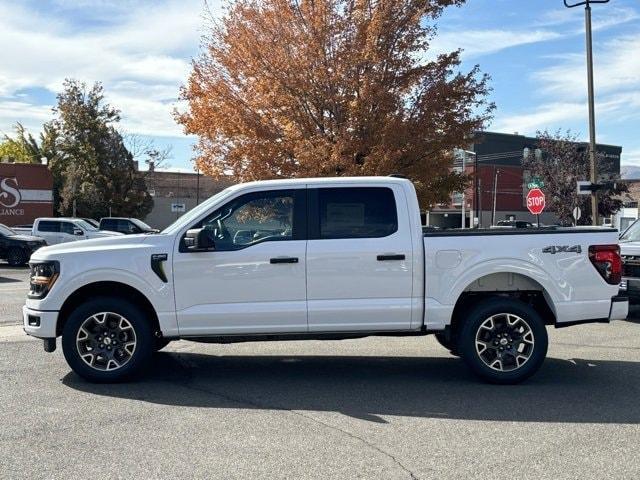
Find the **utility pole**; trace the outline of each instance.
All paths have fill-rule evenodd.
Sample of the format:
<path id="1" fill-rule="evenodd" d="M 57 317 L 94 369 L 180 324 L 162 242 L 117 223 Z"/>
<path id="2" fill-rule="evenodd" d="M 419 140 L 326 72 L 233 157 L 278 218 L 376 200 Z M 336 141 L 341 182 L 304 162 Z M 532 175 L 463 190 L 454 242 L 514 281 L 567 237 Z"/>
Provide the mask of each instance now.
<path id="1" fill-rule="evenodd" d="M 196 187 L 196 205 L 199 205 L 200 189 L 200 171 L 198 166 L 197 168 Z"/>
<path id="2" fill-rule="evenodd" d="M 480 177 L 477 181 L 478 203 L 477 201 L 478 221 L 478 228 L 482 228 L 483 223 L 482 220 L 483 220 L 482 215 L 482 200 L 481 196 L 482 190 L 481 191 L 482 185 L 482 180 Z"/>
<path id="3" fill-rule="evenodd" d="M 499 169 L 495 169 L 494 179 L 493 194 L 493 205 L 491 221 L 491 226 L 495 225 L 496 210 L 497 196 L 497 186 L 498 176 L 500 171 Z"/>
<path id="4" fill-rule="evenodd" d="M 589 121 L 589 132 L 590 136 L 589 147 L 590 175 L 590 181 L 592 185 L 596 185 L 597 179 L 596 150 L 595 118 L 595 102 L 593 64 L 592 37 L 591 3 L 608 3 L 610 0 L 586 0 L 572 4 L 568 3 L 568 0 L 564 0 L 564 5 L 568 8 L 572 8 L 585 5 L 586 50 L 587 58 L 588 101 Z M 594 189 L 591 194 L 592 225 L 596 226 L 599 224 L 598 213 L 598 203 L 596 190 Z"/>

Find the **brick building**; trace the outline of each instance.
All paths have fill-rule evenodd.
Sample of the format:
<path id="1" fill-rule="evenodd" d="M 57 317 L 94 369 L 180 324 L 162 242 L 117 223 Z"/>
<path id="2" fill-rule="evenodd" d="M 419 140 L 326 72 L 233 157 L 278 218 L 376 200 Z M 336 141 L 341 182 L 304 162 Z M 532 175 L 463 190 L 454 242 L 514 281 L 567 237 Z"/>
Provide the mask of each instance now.
<path id="1" fill-rule="evenodd" d="M 474 224 L 474 216 L 479 226 L 487 227 L 501 220 L 513 219 L 534 222 L 538 219 L 526 209 L 526 195 L 528 191 L 529 174 L 523 169 L 524 152 L 526 147 L 532 151 L 536 149 L 536 138 L 519 135 L 490 132 L 479 132 L 464 152 L 460 152 L 453 167 L 461 172 L 464 157 L 464 172 L 472 178 L 471 186 L 464 192 L 465 216 L 465 225 L 468 227 Z M 427 216 L 430 225 L 452 228 L 459 228 L 462 224 L 462 194 L 453 194 L 451 203 L 437 206 L 430 211 Z M 619 177 L 622 146 L 598 145 L 598 150 L 603 153 L 608 161 L 609 173 Z M 546 210 L 540 217 L 540 222 L 546 224 L 557 223 L 554 213 Z M 587 144 L 581 143 L 578 148 L 587 148 Z"/>
<path id="2" fill-rule="evenodd" d="M 18 163 L 0 163 L 0 223 L 9 226 L 31 224 L 35 218 L 53 215 L 53 180 L 52 175 L 46 165 Z"/>

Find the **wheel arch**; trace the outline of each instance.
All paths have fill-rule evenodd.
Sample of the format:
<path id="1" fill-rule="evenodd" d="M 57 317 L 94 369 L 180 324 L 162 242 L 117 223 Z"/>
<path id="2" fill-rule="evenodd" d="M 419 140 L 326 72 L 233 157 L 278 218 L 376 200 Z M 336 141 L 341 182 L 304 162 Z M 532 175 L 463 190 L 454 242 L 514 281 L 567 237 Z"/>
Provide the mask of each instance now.
<path id="1" fill-rule="evenodd" d="M 519 300 L 531 306 L 541 317 L 546 325 L 556 325 L 557 315 L 553 299 L 547 289 L 538 281 L 525 274 L 513 272 L 497 272 L 483 275 L 468 283 L 459 296 L 453 309 L 451 321 L 451 331 L 457 331 L 465 318 L 465 313 L 479 302 L 492 298 L 511 298 Z"/>
<path id="2" fill-rule="evenodd" d="M 112 281 L 100 281 L 83 285 L 74 291 L 64 302 L 60 310 L 56 327 L 56 336 L 61 335 L 65 324 L 69 316 L 73 310 L 87 299 L 100 296 L 107 297 L 118 297 L 126 299 L 142 310 L 151 324 L 154 334 L 156 334 L 161 331 L 158 315 L 152 304 L 146 296 L 136 288 L 124 283 Z"/>

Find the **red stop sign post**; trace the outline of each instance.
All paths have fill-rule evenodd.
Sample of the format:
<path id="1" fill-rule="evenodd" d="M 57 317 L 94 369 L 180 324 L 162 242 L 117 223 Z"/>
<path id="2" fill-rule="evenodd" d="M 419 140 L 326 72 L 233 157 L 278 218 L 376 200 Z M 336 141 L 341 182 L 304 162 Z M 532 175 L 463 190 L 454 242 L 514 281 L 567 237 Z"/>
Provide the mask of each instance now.
<path id="1" fill-rule="evenodd" d="M 526 199 L 526 204 L 528 209 L 532 214 L 537 216 L 538 228 L 539 226 L 539 216 L 545 208 L 545 196 L 543 192 L 538 188 L 532 188 L 528 193 Z"/>

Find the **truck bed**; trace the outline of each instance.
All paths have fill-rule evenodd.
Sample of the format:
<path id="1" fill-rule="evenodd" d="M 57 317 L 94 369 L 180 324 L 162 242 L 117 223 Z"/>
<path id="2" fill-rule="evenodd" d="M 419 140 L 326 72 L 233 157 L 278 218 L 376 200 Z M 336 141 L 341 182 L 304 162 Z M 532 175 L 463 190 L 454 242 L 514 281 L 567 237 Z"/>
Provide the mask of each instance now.
<path id="1" fill-rule="evenodd" d="M 447 324 L 453 313 L 453 308 L 462 294 L 474 292 L 540 292 L 550 306 L 557 326 L 588 320 L 609 319 L 612 312 L 612 297 L 619 294 L 619 286 L 608 284 L 602 277 L 589 258 L 589 247 L 593 245 L 606 245 L 617 244 L 618 231 L 610 228 L 588 227 L 544 227 L 533 229 L 477 229 L 430 231 L 424 232 L 423 237 L 425 253 L 425 298 L 426 324 L 433 330 Z"/>

